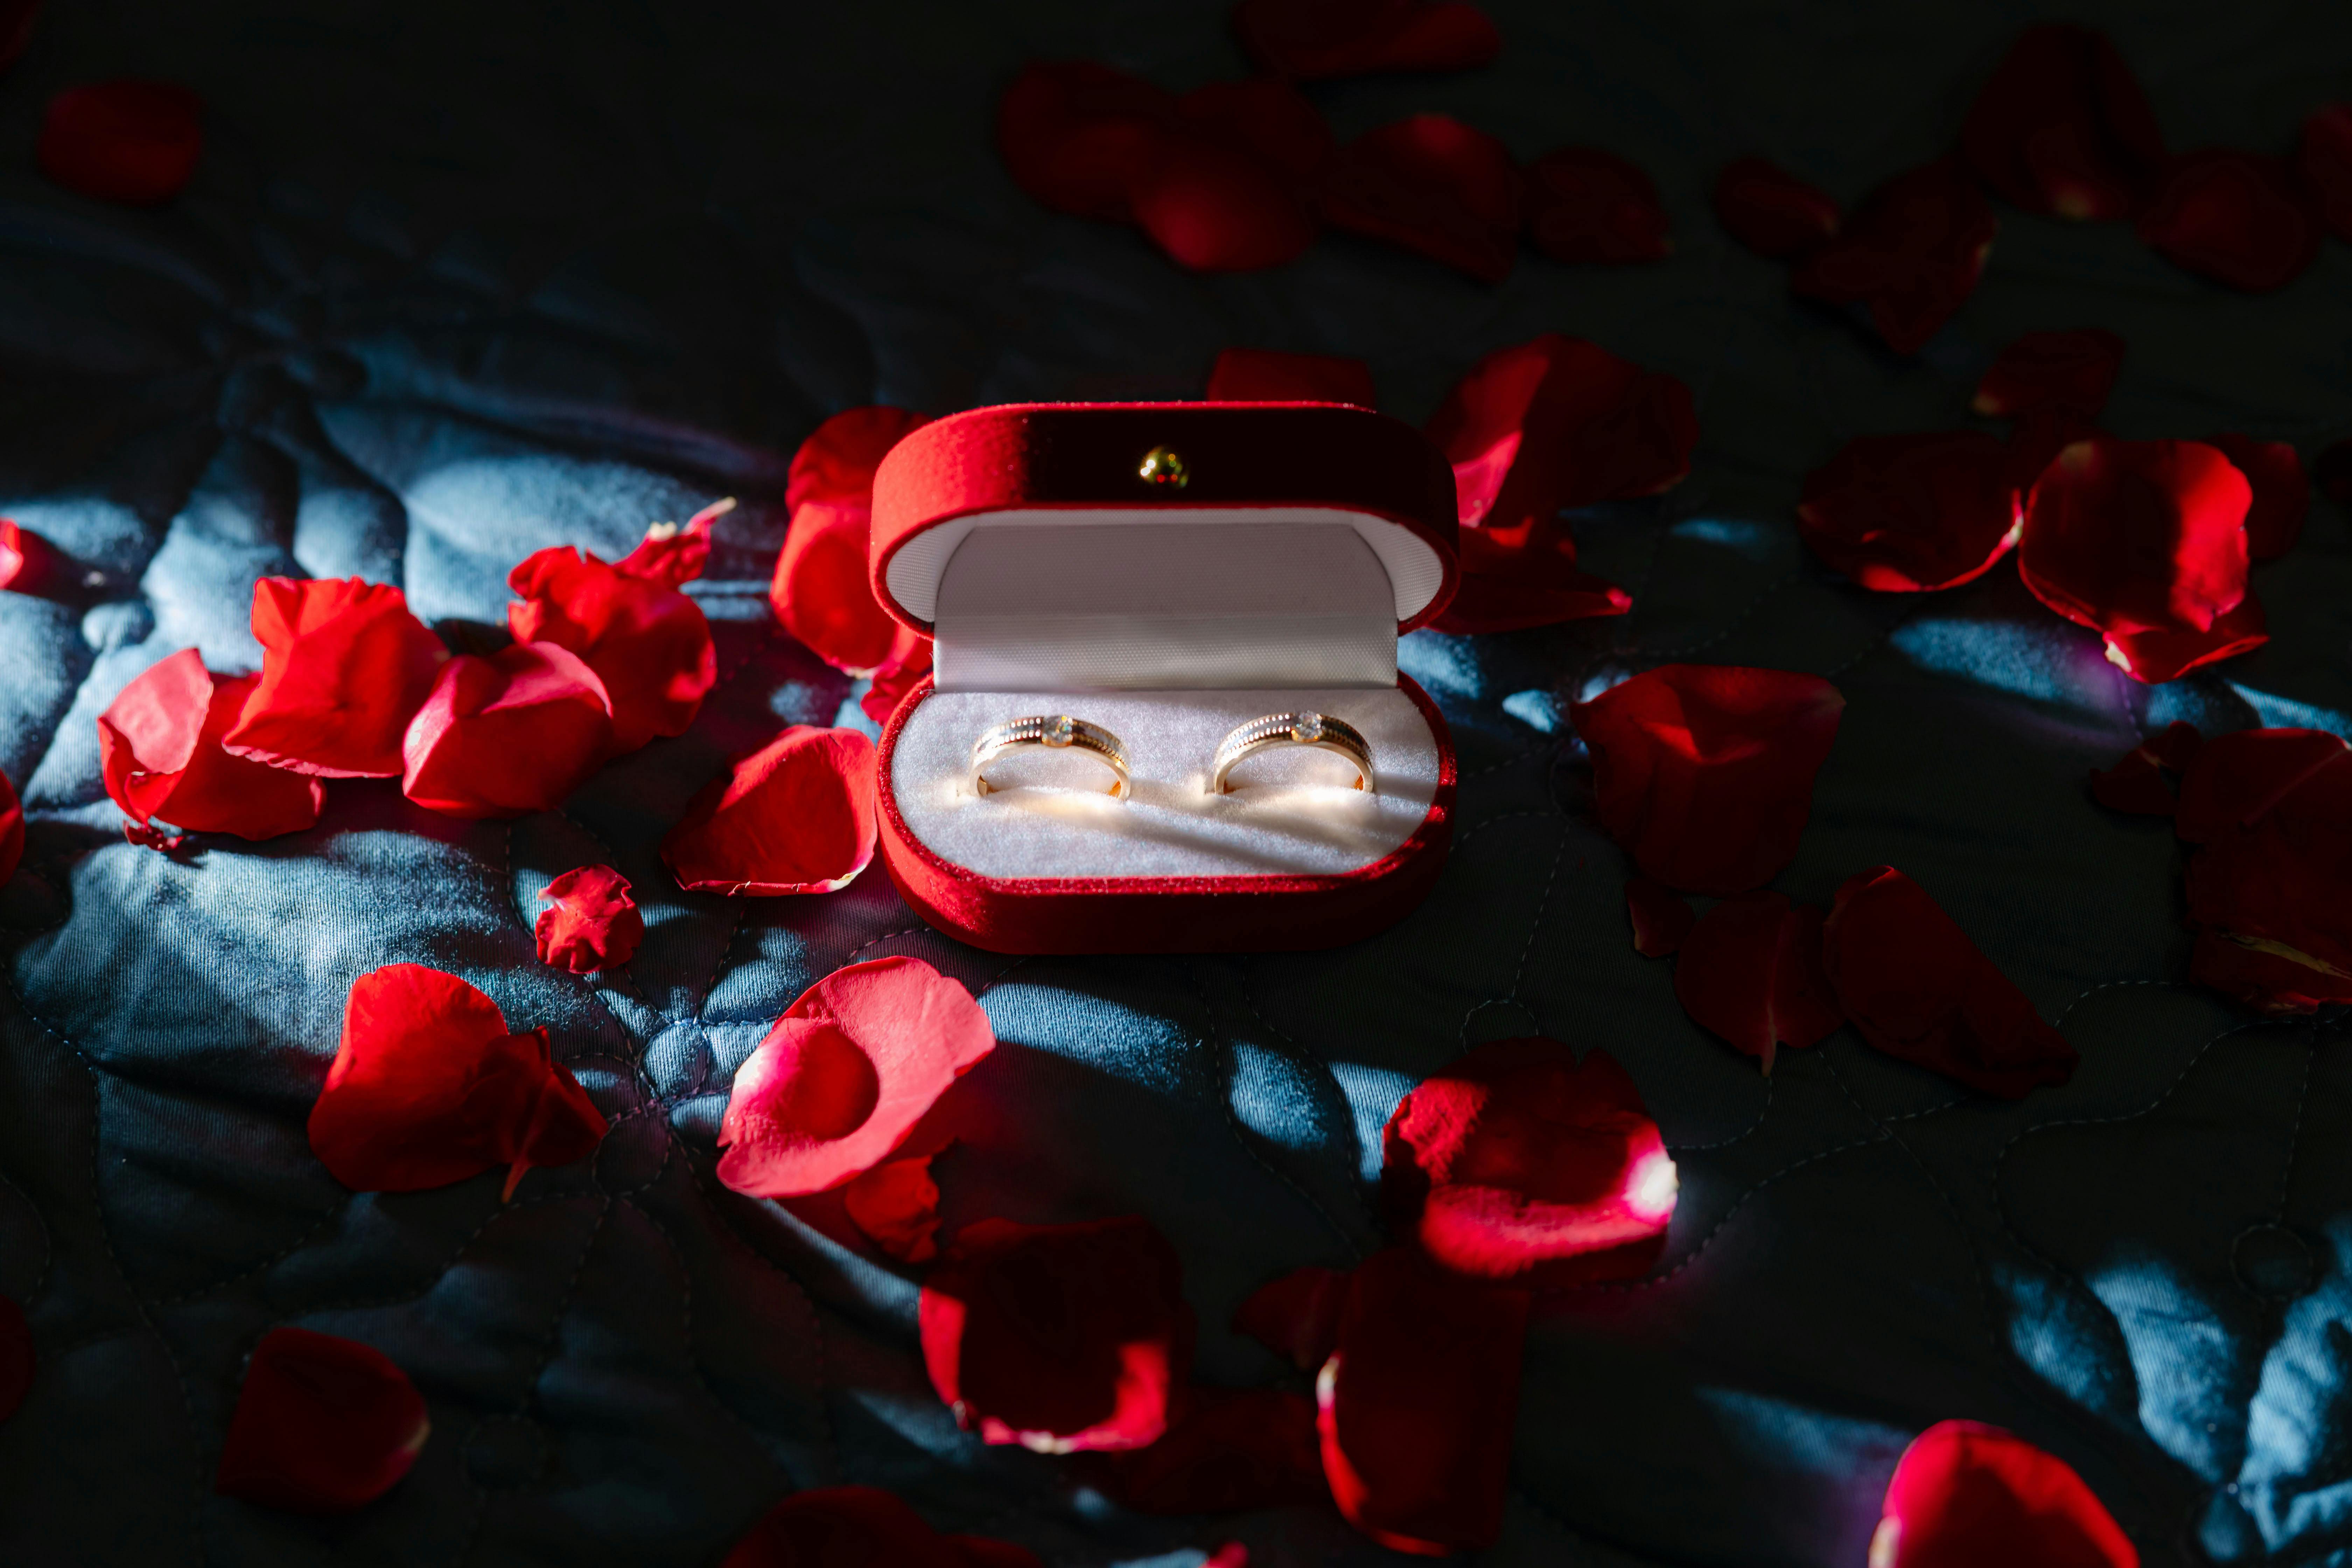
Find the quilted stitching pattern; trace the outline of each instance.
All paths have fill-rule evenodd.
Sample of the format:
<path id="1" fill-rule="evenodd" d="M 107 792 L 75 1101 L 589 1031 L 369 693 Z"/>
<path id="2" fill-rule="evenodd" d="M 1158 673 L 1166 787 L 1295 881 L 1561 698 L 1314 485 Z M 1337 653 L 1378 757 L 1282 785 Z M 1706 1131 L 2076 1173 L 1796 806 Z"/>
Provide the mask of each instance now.
<path id="1" fill-rule="evenodd" d="M 1104 56 L 1177 82 L 1236 68 L 1216 18 L 1194 6 L 778 7 L 769 19 L 666 8 L 121 5 L 57 12 L 0 95 L 17 142 L 55 84 L 137 68 L 191 79 L 215 110 L 197 187 L 163 213 L 104 211 L 0 173 L 0 506 L 70 552 L 84 576 L 64 597 L 0 596 L 0 760 L 31 808 L 27 864 L 0 899 L 0 1289 L 28 1303 L 42 1364 L 32 1398 L 0 1431 L 0 1556 L 31 1563 L 705 1563 L 782 1492 L 851 1479 L 899 1489 L 941 1525 L 1021 1539 L 1057 1563 L 1140 1563 L 1237 1533 L 1271 1563 L 1387 1560 L 1320 1515 L 1209 1522 L 1106 1516 L 1055 1463 L 957 1435 L 913 1353 L 913 1286 L 815 1226 L 717 1186 L 711 1143 L 731 1073 L 788 1000 L 833 966 L 889 952 L 921 955 L 977 991 L 1005 1045 L 967 1081 L 969 1121 L 942 1165 L 949 1221 L 1150 1213 L 1182 1252 L 1211 1381 L 1269 1379 L 1272 1360 L 1221 1324 L 1262 1279 L 1374 1247 L 1379 1127 L 1406 1087 L 1471 1042 L 1540 1030 L 1628 1064 L 1682 1162 L 1684 1197 L 1659 1276 L 1552 1301 L 1531 1335 L 1510 1530 L 1490 1563 L 1857 1563 L 1901 1444 L 1951 1415 L 2006 1423 L 2075 1463 L 2154 1561 L 2310 1561 L 2352 1548 L 2352 1196 L 2337 1166 L 2352 1101 L 2341 1023 L 2260 1024 L 2188 987 L 2169 835 L 2091 806 L 2080 778 L 2163 722 L 2352 724 L 2352 539 L 2323 502 L 2294 557 L 2255 574 L 2277 640 L 2259 656 L 2155 691 L 2129 686 L 2004 573 L 1921 600 L 1861 595 L 1810 563 L 1787 518 L 1801 475 L 1855 432 L 1952 424 L 1990 354 L 2027 327 L 2110 324 L 2133 344 L 2109 423 L 2128 436 L 2242 430 L 2310 444 L 2352 426 L 2336 348 L 2352 337 L 2352 250 L 2274 299 L 2229 297 L 2189 281 L 2116 230 L 2005 216 L 1986 287 L 1917 365 L 1898 365 L 1783 294 L 1780 269 L 1721 247 L 1703 201 L 1716 166 L 1763 150 L 1847 195 L 1935 151 L 2022 12 L 1501 5 L 1506 58 L 1481 76 L 1330 89 L 1341 134 L 1441 104 L 1533 153 L 1589 140 L 1636 157 L 1666 192 L 1681 251 L 1657 268 L 1564 270 L 1531 258 L 1496 291 L 1346 239 L 1265 278 L 1185 279 L 1123 231 L 1045 217 L 1011 189 L 985 144 L 992 93 L 1023 57 Z M 1401 927 L 1350 951 L 1244 959 L 1006 959 L 958 947 L 914 921 L 877 872 L 834 898 L 738 903 L 670 892 L 655 845 L 700 783 L 782 722 L 835 722 L 850 689 L 772 627 L 762 596 L 793 444 L 838 405 L 1187 395 L 1227 341 L 1362 354 L 1395 410 L 1418 418 L 1477 353 L 1549 328 L 1581 332 L 1692 384 L 1706 432 L 1693 480 L 1657 504 L 1600 509 L 1580 524 L 1589 565 L 1634 590 L 1631 618 L 1471 643 L 1416 634 L 1403 662 L 1445 707 L 1463 752 L 1462 834 L 1443 886 Z M 737 493 L 699 597 L 719 629 L 723 679 L 694 730 L 609 767 L 559 814 L 473 825 L 419 812 L 385 784 L 338 784 L 317 831 L 258 846 L 211 839 L 171 858 L 124 845 L 100 785 L 91 720 L 131 676 L 180 647 L 246 668 L 252 581 L 279 572 L 391 580 L 456 642 L 500 619 L 507 567 L 544 544 L 625 552 L 644 523 Z M 1616 673 L 1678 658 L 1825 672 L 1851 700 L 1788 891 L 1821 900 L 1853 868 L 1888 859 L 1923 881 L 2084 1052 L 2073 1086 L 1997 1106 L 1836 1037 L 1764 1079 L 1692 1026 L 1626 939 L 1620 853 L 1592 827 L 1561 706 Z M 457 970 L 553 1038 L 614 1126 L 593 1162 L 422 1194 L 349 1195 L 310 1158 L 302 1131 L 353 975 L 403 959 Z M 278 1519 L 208 1491 L 246 1352 L 284 1322 L 366 1338 L 407 1366 L 431 1400 L 436 1433 L 409 1481 L 347 1521 Z M 2284 6 L 2257 37 L 2238 12 L 2166 3 L 2109 18 L 2179 144 L 2279 142 L 2352 37 L 2341 6 Z M 534 963 L 529 925 L 548 879 L 593 858 L 635 881 L 649 932 L 627 971 L 585 982 Z"/>

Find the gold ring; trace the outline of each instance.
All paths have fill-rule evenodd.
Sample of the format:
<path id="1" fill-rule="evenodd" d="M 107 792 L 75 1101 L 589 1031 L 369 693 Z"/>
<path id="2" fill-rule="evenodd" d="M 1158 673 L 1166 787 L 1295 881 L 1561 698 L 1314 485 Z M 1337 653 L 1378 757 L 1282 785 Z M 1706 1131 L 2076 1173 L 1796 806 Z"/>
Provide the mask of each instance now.
<path id="1" fill-rule="evenodd" d="M 1298 712 L 1272 714 L 1250 721 L 1229 732 L 1217 748 L 1210 786 L 1211 794 L 1230 793 L 1229 775 L 1240 763 L 1264 750 L 1284 745 L 1302 745 L 1331 752 L 1348 759 L 1356 768 L 1358 778 L 1354 787 L 1374 794 L 1370 747 L 1361 733 L 1342 721 L 1324 713 Z"/>
<path id="2" fill-rule="evenodd" d="M 1103 763 L 1114 776 L 1108 794 L 1115 799 L 1127 799 L 1129 784 L 1129 763 L 1124 746 L 1115 734 L 1103 727 L 1066 715 L 1024 717 L 992 726 L 976 739 L 971 749 L 970 767 L 976 794 L 985 795 L 996 789 L 985 776 L 984 768 L 1009 752 L 1028 747 L 1081 751 Z"/>

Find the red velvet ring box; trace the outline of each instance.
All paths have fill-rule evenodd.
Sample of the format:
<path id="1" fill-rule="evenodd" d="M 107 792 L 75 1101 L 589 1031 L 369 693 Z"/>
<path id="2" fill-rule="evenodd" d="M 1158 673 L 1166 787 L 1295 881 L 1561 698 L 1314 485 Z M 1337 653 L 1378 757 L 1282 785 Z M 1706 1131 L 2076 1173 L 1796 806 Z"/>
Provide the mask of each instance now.
<path id="1" fill-rule="evenodd" d="M 875 479 L 869 574 L 877 598 L 898 620 L 935 637 L 933 679 L 904 698 L 886 726 L 879 754 L 880 849 L 890 876 L 910 905 L 940 930 L 982 948 L 1011 953 L 1284 950 L 1338 946 L 1389 926 L 1427 894 L 1449 850 L 1456 763 L 1445 724 L 1426 694 L 1396 669 L 1397 637 L 1441 612 L 1457 583 L 1453 471 L 1419 432 L 1376 412 L 1335 404 L 1010 405 L 972 410 L 920 427 L 889 451 Z M 1244 762 L 1225 795 L 1207 789 L 1219 741 L 1254 717 L 1308 710 L 1343 718 L 1370 742 L 1376 789 L 1359 793 L 1347 760 L 1307 746 L 1277 745 Z M 1000 721 L 1060 713 L 1106 727 L 1121 740 L 1133 768 L 1129 799 L 1112 799 L 1103 766 L 1079 748 L 1021 748 L 991 765 L 984 796 L 969 772 L 974 739 Z"/>

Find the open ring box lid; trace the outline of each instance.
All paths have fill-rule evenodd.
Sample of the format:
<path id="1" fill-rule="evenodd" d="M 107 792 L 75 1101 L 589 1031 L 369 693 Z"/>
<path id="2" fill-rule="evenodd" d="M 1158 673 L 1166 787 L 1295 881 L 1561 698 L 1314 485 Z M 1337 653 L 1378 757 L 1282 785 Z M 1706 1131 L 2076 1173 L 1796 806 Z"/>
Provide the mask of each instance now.
<path id="1" fill-rule="evenodd" d="M 891 616 L 935 639 L 933 679 L 904 698 L 886 725 L 879 755 L 880 848 L 891 878 L 916 910 L 943 931 L 1005 953 L 1326 948 L 1359 939 L 1400 919 L 1433 885 L 1449 845 L 1456 762 L 1444 723 L 1426 694 L 1396 669 L 1397 637 L 1441 612 L 1457 583 L 1455 500 L 1451 468 L 1416 430 L 1372 411 L 1338 404 L 1013 405 L 971 410 L 916 429 L 889 452 L 875 477 L 870 582 Z M 1228 795 L 1207 792 L 1213 756 L 1224 734 L 1251 718 L 1308 710 L 1343 718 L 1370 742 L 1376 790 L 1358 792 L 1346 760 L 1306 746 L 1276 746 L 1242 763 Z M 969 773 L 973 739 L 1004 720 L 1066 713 L 1109 729 L 1124 743 L 1133 769 L 1129 800 L 1111 799 L 1105 767 L 1079 748 L 1016 751 L 990 766 L 991 794 L 979 795 Z"/>

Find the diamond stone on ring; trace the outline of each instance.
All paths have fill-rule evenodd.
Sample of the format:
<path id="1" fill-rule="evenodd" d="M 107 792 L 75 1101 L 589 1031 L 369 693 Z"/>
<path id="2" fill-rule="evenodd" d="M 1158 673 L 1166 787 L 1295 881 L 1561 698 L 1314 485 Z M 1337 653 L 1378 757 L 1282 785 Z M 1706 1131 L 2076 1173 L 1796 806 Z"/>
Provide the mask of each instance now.
<path id="1" fill-rule="evenodd" d="M 1102 763 L 1111 772 L 1113 783 L 1108 793 L 1115 799 L 1126 800 L 1129 786 L 1129 763 L 1123 743 L 1108 729 L 1065 714 L 1024 717 L 992 726 L 977 737 L 971 749 L 970 765 L 975 794 L 985 796 L 996 788 L 984 774 L 988 765 L 1011 751 L 1031 747 L 1080 751 Z"/>
<path id="2" fill-rule="evenodd" d="M 1230 774 L 1240 763 L 1262 751 L 1283 745 L 1301 745 L 1332 752 L 1349 760 L 1359 774 L 1354 787 L 1372 794 L 1374 790 L 1370 748 L 1362 734 L 1343 721 L 1321 713 L 1294 712 L 1266 715 L 1243 724 L 1227 734 L 1216 751 L 1209 788 L 1212 794 L 1231 793 Z"/>

